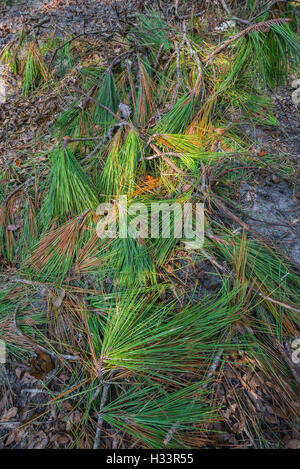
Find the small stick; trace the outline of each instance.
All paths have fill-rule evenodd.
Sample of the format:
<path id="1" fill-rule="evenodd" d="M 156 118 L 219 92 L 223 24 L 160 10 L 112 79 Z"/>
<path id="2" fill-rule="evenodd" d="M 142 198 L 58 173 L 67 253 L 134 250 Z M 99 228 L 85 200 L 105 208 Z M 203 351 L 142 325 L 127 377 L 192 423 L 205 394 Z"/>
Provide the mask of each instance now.
<path id="1" fill-rule="evenodd" d="M 281 19 L 276 19 L 265 21 L 252 25 L 247 28 L 243 30 L 226 41 L 207 57 L 204 60 L 205 63 L 209 62 L 214 56 L 222 51 L 227 48 L 227 47 L 238 39 L 242 37 L 257 31 L 267 31 L 272 25 L 281 24 L 291 21 L 289 18 L 279 18 Z"/>
<path id="2" fill-rule="evenodd" d="M 272 7 L 273 6 L 278 3 L 282 3 L 282 2 L 286 3 L 290 0 L 275 0 L 264 10 L 259 13 L 259 14 L 254 17 L 253 17 L 248 21 L 251 22 L 252 22 L 258 18 L 263 15 L 271 9 Z M 296 3 L 300 3 L 300 2 L 296 2 Z"/>
<path id="3" fill-rule="evenodd" d="M 96 146 L 89 154 L 84 157 L 82 161 L 84 161 L 90 158 L 96 154 L 98 150 L 102 147 L 103 143 L 102 139 Z"/>
<path id="4" fill-rule="evenodd" d="M 46 389 L 33 388 L 31 389 L 23 389 L 21 390 L 21 394 L 24 393 L 28 393 L 41 394 L 45 393 L 49 394 L 58 395 L 61 393 L 59 392 L 50 391 Z"/>
<path id="5" fill-rule="evenodd" d="M 214 195 L 213 194 L 212 199 L 215 204 L 225 215 L 232 219 L 232 220 L 243 228 L 243 230 L 253 233 L 261 239 L 263 239 L 261 235 L 256 230 L 252 229 L 250 225 L 244 222 L 241 218 L 237 216 L 220 201 L 218 196 Z"/>
<path id="6" fill-rule="evenodd" d="M 216 267 L 223 272 L 225 272 L 225 271 L 224 267 L 220 264 L 218 262 L 215 258 L 208 253 L 205 249 L 201 248 L 201 252 L 203 253 L 204 257 L 208 259 L 211 263 L 212 265 Z"/>
<path id="7" fill-rule="evenodd" d="M 128 50 L 123 52 L 113 59 L 113 60 L 106 71 L 111 72 L 112 68 L 120 61 L 121 57 L 128 55 L 132 52 L 133 52 L 134 49 L 130 49 Z"/>

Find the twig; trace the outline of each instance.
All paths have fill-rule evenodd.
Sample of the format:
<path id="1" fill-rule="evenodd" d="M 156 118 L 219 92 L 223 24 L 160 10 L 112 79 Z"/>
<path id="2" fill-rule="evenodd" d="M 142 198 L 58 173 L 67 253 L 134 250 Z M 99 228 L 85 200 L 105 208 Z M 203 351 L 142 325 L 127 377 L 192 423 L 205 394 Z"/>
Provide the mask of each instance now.
<path id="1" fill-rule="evenodd" d="M 180 48 L 177 41 L 176 43 L 175 41 L 176 57 L 176 61 L 177 79 L 177 83 L 174 92 L 173 102 L 175 102 L 177 98 L 178 92 L 181 85 L 182 80 L 182 76 L 180 68 Z"/>
<path id="2" fill-rule="evenodd" d="M 300 313 L 300 309 L 293 306 L 287 303 L 286 303 L 276 300 L 273 298 L 265 295 L 257 289 L 258 288 L 253 287 L 253 291 L 259 296 L 263 298 L 265 300 L 277 305 L 294 312 L 299 313 Z M 209 256 L 205 255 L 206 254 L 204 250 L 202 249 L 203 254 L 209 259 L 213 265 L 215 265 L 225 273 L 226 269 Z M 208 237 L 213 239 L 215 237 L 213 237 L 209 234 L 206 233 Z M 218 238 L 216 242 L 219 242 Z"/>
<path id="3" fill-rule="evenodd" d="M 25 187 L 26 187 L 31 184 L 34 180 L 34 178 L 32 177 L 11 191 L 8 195 L 3 202 L 5 205 L 11 197 L 16 193 Z"/>
<path id="4" fill-rule="evenodd" d="M 184 38 L 183 42 L 185 42 L 191 54 L 194 58 L 196 62 L 198 70 L 198 76 L 195 84 L 193 89 L 191 93 L 193 97 L 196 94 L 199 83 L 203 81 L 203 74 L 200 60 L 198 55 L 194 49 L 193 49 L 189 40 L 187 36 L 186 29 L 186 25 L 184 21 L 183 26 L 183 38 Z M 202 90 L 202 94 L 201 98 L 203 101 L 203 86 L 201 85 Z"/>
<path id="5" fill-rule="evenodd" d="M 51 391 L 46 389 L 32 388 L 30 389 L 23 389 L 22 388 L 21 393 L 28 393 L 41 394 L 45 393 L 49 394 L 58 395 L 61 393 L 59 392 Z"/>
<path id="6" fill-rule="evenodd" d="M 156 59 L 154 65 L 154 69 L 156 70 L 158 66 L 161 55 L 164 47 L 164 43 L 163 42 L 160 46 Z"/>
<path id="7" fill-rule="evenodd" d="M 111 140 L 114 135 L 116 129 L 119 129 L 129 124 L 125 120 L 123 124 L 123 122 L 117 123 L 111 127 L 110 127 L 108 131 L 105 135 L 101 137 L 101 140 L 91 152 L 83 158 L 82 162 L 83 162 L 95 155 L 100 148 L 105 145 L 106 145 L 107 142 Z"/>
<path id="8" fill-rule="evenodd" d="M 218 268 L 221 272 L 225 272 L 225 268 L 220 264 L 219 264 L 215 258 L 208 253 L 205 249 L 201 248 L 201 252 L 204 256 L 206 258 L 210 261 L 212 265 Z"/>
<path id="9" fill-rule="evenodd" d="M 280 24 L 292 21 L 288 18 L 280 18 L 278 19 L 273 19 L 255 24 L 248 27 L 232 37 L 226 41 L 207 57 L 204 60 L 205 63 L 209 62 L 213 57 L 221 52 L 225 49 L 231 44 L 240 38 L 254 32 L 261 31 L 265 32 L 269 30 L 272 25 Z"/>
<path id="10" fill-rule="evenodd" d="M 270 249 L 265 239 L 259 232 L 254 229 L 248 224 L 244 222 L 241 218 L 236 215 L 221 201 L 220 197 L 216 196 L 215 194 L 211 194 L 210 196 L 212 200 L 217 206 L 225 215 L 226 216 L 230 218 L 236 223 L 240 226 L 241 226 L 243 230 L 247 231 L 255 235 L 263 244 L 267 249 Z M 299 265 L 293 259 L 289 258 L 289 262 L 299 271 Z"/>
<path id="11" fill-rule="evenodd" d="M 26 284 L 26 285 L 30 285 L 34 286 L 39 287 L 49 288 L 50 287 L 46 284 L 41 283 L 36 281 L 32 281 L 27 279 L 23 279 L 15 277 L 15 278 L 12 279 L 12 282 Z"/>
<path id="12" fill-rule="evenodd" d="M 42 19 L 37 23 L 35 24 L 33 26 L 34 30 L 35 28 L 39 28 L 46 23 L 50 22 L 51 18 L 50 17 L 47 17 Z"/>
<path id="13" fill-rule="evenodd" d="M 71 138 L 67 136 L 63 138 L 63 145 L 65 146 L 69 144 L 70 143 L 84 141 L 90 141 L 99 140 L 103 138 L 102 136 L 90 137 L 72 138 Z"/>
<path id="14" fill-rule="evenodd" d="M 245 165 L 241 165 L 243 166 L 231 167 L 229 168 L 224 170 L 219 174 L 211 177 L 211 185 L 215 184 L 218 181 L 225 175 L 229 172 L 229 173 L 233 171 L 249 169 L 256 169 L 260 170 L 269 171 L 268 168 L 265 168 L 261 166 Z"/>
<path id="15" fill-rule="evenodd" d="M 166 156 L 172 156 L 176 157 L 181 158 L 184 156 L 182 153 L 171 152 L 167 152 L 163 154 Z M 155 159 L 161 157 L 161 154 L 156 154 L 146 157 L 142 158 L 138 161 L 149 160 Z"/>
<path id="16" fill-rule="evenodd" d="M 171 159 L 162 152 L 152 143 L 150 143 L 150 147 L 155 151 L 158 156 L 159 156 L 165 161 L 177 172 L 182 175 L 185 175 L 185 172 L 178 167 L 175 163 L 173 163 Z"/>
<path id="17" fill-rule="evenodd" d="M 203 385 L 203 389 L 205 389 L 207 388 L 209 384 L 209 380 L 214 376 L 219 366 L 221 358 L 224 352 L 224 348 L 221 348 L 216 355 L 210 368 L 208 374 L 207 372 L 206 378 L 208 381 Z M 225 342 L 229 334 L 230 333 L 227 333 L 223 342 Z"/>
<path id="18" fill-rule="evenodd" d="M 220 0 L 221 3 L 223 8 L 229 17 L 234 20 L 241 23 L 245 24 L 249 24 L 251 22 L 250 20 L 246 20 L 233 16 L 232 13 L 226 3 L 225 0 Z"/>
<path id="19" fill-rule="evenodd" d="M 103 146 L 103 144 L 102 139 L 91 152 L 83 158 L 82 162 L 85 161 L 95 155 L 99 149 Z"/>
<path id="20" fill-rule="evenodd" d="M 192 16 L 197 17 L 204 15 L 206 12 L 206 10 L 204 10 L 200 11 L 195 13 L 194 12 Z M 185 15 L 181 15 L 179 16 L 178 14 L 178 18 L 179 20 L 190 19 L 191 17 L 191 15 L 189 14 Z"/>
<path id="21" fill-rule="evenodd" d="M 300 309 L 292 306 L 286 303 L 281 302 L 265 295 L 258 291 L 254 290 L 256 293 L 267 301 L 271 301 L 270 302 L 280 306 L 294 312 L 299 313 L 300 313 Z"/>
<path id="22" fill-rule="evenodd" d="M 135 85 L 132 78 L 131 71 L 131 70 L 133 63 L 129 61 L 126 61 L 126 68 L 128 79 L 130 86 L 131 99 L 132 99 L 134 110 L 136 107 L 137 98 L 136 94 Z"/>
<path id="23" fill-rule="evenodd" d="M 107 70 L 109 73 L 115 65 L 120 61 L 121 57 L 128 55 L 132 52 L 133 52 L 134 49 L 130 49 L 127 51 L 125 51 L 113 59 Z"/>
<path id="24" fill-rule="evenodd" d="M 244 230 L 250 232 L 254 234 L 261 239 L 263 239 L 261 235 L 248 224 L 244 222 L 241 218 L 236 215 L 227 207 L 225 205 L 220 199 L 217 195 L 212 195 L 212 200 L 223 213 L 230 218 L 236 223 L 241 226 Z"/>

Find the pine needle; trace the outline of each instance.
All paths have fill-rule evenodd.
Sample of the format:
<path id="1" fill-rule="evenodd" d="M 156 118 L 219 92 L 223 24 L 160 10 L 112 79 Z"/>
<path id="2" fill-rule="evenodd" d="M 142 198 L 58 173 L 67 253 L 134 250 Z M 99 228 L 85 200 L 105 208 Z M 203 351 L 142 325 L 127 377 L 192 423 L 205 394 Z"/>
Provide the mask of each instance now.
<path id="1" fill-rule="evenodd" d="M 42 216 L 49 220 L 56 218 L 60 220 L 64 220 L 68 217 L 81 213 L 88 209 L 96 209 L 98 202 L 96 192 L 88 178 L 83 171 L 79 163 L 73 153 L 68 148 L 58 148 L 52 155 L 51 159 L 52 169 L 49 177 L 50 185 L 48 196 L 42 209 Z"/>

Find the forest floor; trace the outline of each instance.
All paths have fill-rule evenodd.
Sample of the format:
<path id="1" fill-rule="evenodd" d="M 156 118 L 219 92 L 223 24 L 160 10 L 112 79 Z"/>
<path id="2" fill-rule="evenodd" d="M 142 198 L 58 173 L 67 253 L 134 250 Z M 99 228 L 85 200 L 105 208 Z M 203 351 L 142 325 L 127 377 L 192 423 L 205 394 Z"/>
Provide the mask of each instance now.
<path id="1" fill-rule="evenodd" d="M 51 78 L 48 83 L 24 96 L 24 75 L 13 73 L 7 61 L 0 64 L 0 79 L 4 82 L 5 96 L 0 105 L 0 178 L 2 203 L 8 205 L 8 195 L 14 206 L 3 224 L 5 234 L 0 233 L 4 248 L 0 249 L 1 275 L 0 338 L 9 343 L 7 362 L 0 367 L 0 448 L 93 448 L 99 424 L 99 385 L 92 380 L 93 388 L 82 387 L 88 399 L 83 401 L 79 383 L 89 381 L 94 355 L 98 353 L 93 327 L 79 309 L 87 306 L 98 315 L 104 306 L 90 297 L 103 288 L 107 294 L 117 275 L 111 271 L 95 281 L 93 271 L 68 270 L 60 283 L 57 278 L 42 276 L 28 268 L 23 256 L 24 202 L 19 194 L 33 201 L 35 213 L 39 212 L 51 172 L 49 154 L 63 139 L 77 139 L 87 134 L 88 125 L 79 132 L 64 129 L 60 133 L 56 131 L 57 119 L 72 106 L 75 100 L 97 96 L 96 88 L 82 86 L 79 68 L 108 67 L 116 62 L 120 95 L 123 87 L 122 54 L 129 58 L 131 48 L 137 47 L 137 64 L 149 45 L 126 42 L 127 32 L 138 24 L 139 13 L 149 15 L 151 6 L 181 35 L 186 20 L 193 41 L 186 47 L 198 51 L 195 38 L 202 27 L 215 42 L 210 51 L 248 25 L 236 22 L 232 33 L 224 21 L 230 19 L 219 2 L 129 1 L 31 0 L 0 2 L 0 52 L 18 43 L 21 30 L 40 46 L 53 42 L 43 54 Z M 292 362 L 293 343 L 299 336 L 299 305 L 296 300 L 300 265 L 300 108 L 291 98 L 295 90 L 292 83 L 300 74 L 291 68 L 285 83 L 263 89 L 262 94 L 269 99 L 274 123 L 265 122 L 265 116 L 254 110 L 255 119 L 227 112 L 226 121 L 212 113 L 210 130 L 212 137 L 201 150 L 214 156 L 220 151 L 220 163 L 213 167 L 206 158 L 198 167 L 179 165 L 176 147 L 159 146 L 159 151 L 174 152 L 173 167 L 152 166 L 142 171 L 162 180 L 162 195 L 170 199 L 187 180 L 175 180 L 177 168 L 191 177 L 198 173 L 211 195 L 203 195 L 208 207 L 210 243 L 202 256 L 173 247 L 164 263 L 156 266 L 159 283 L 167 282 L 167 291 L 160 294 L 160 302 L 170 298 L 181 305 L 202 303 L 204 297 L 220 300 L 224 286 L 232 280 L 234 290 L 241 281 L 240 289 L 230 301 L 246 313 L 242 317 L 219 332 L 225 344 L 215 359 L 207 352 L 200 375 L 191 368 L 185 376 L 182 370 L 164 386 L 164 390 L 177 392 L 181 386 L 214 377 L 212 383 L 200 385 L 211 390 L 210 400 L 218 409 L 217 416 L 202 420 L 198 432 L 197 421 L 182 426 L 184 437 L 177 436 L 172 447 L 213 448 L 299 448 L 300 383 L 300 364 Z M 118 427 L 118 412 L 108 406 L 106 412 L 114 415 L 102 424 L 101 448 L 168 447 L 168 425 L 162 425 L 154 436 L 147 436 L 150 427 L 124 406 L 124 410 L 137 418 L 136 426 L 125 419 Z M 152 112 L 149 96 L 151 86 L 145 84 L 147 118 L 137 117 L 137 130 L 151 136 L 151 129 L 172 106 L 161 98 L 152 98 L 158 108 Z M 281 260 L 266 260 L 266 270 L 250 258 L 251 249 L 243 245 L 250 239 L 269 247 Z M 155 52 L 161 63 L 158 75 L 169 74 L 168 62 L 174 71 L 172 90 L 176 90 L 176 53 L 156 44 Z M 92 181 L 99 162 L 93 159 L 89 167 L 83 159 L 95 149 L 95 142 L 71 147 Z M 127 382 L 118 386 L 126 393 L 128 381 L 141 379 L 141 373 L 129 368 L 128 376 L 117 361 L 109 378 Z M 238 240 L 232 266 L 226 252 L 219 253 L 214 244 L 218 236 L 226 240 L 228 234 Z M 69 39 L 73 58 L 68 70 L 59 76 L 58 68 L 68 63 L 69 57 L 57 59 L 61 48 Z M 189 69 L 185 79 L 191 82 L 198 63 L 192 52 L 183 62 Z M 143 378 L 142 387 L 155 386 L 165 379 L 162 372 Z M 64 357 L 63 344 L 67 354 L 79 354 L 84 364 L 82 371 Z M 231 164 L 224 158 L 226 153 L 248 154 L 245 160 L 235 157 Z M 125 85 L 132 93 L 126 104 L 138 103 L 129 78 Z M 239 18 L 243 11 L 234 1 L 228 3 Z M 123 411 L 122 392 L 111 391 Z M 41 212 L 38 224 L 46 227 L 46 212 Z M 291 283 L 279 294 L 283 279 L 292 278 Z M 129 77 L 141 76 L 130 63 Z M 181 130 L 160 132 L 165 135 L 189 133 Z M 8 250 L 11 237 L 15 236 L 13 254 Z M 256 337 L 255 347 L 250 347 L 249 333 Z M 101 126 L 96 125 L 88 136 L 97 135 Z M 17 325 L 17 311 L 21 311 L 21 330 Z M 246 268 L 243 264 L 237 253 L 244 252 Z M 272 10 L 275 19 L 286 12 Z M 267 355 L 258 355 L 256 347 L 263 348 Z M 69 222 L 70 214 L 54 226 Z M 53 273 L 62 268 L 62 263 L 54 264 Z M 85 90 L 85 97 L 78 94 L 78 85 Z M 66 319 L 57 318 L 61 307 Z M 90 31 L 107 31 L 104 37 Z M 262 268 L 261 276 L 254 277 L 257 268 Z M 226 348 L 229 335 L 234 346 Z M 72 334 L 72 340 L 67 344 L 67 333 Z M 264 299 L 257 307 L 258 294 Z M 179 419 L 176 414 L 171 430 Z M 28 182 L 32 177 L 34 181 L 32 189 Z M 259 319 L 251 319 L 253 310 Z M 90 406 L 90 414 L 86 410 L 86 401 Z M 98 330 L 105 330 L 104 321 Z M 226 321 L 220 316 L 215 321 Z M 41 227 L 39 237 L 45 234 Z M 167 185 L 170 178 L 172 190 Z"/>

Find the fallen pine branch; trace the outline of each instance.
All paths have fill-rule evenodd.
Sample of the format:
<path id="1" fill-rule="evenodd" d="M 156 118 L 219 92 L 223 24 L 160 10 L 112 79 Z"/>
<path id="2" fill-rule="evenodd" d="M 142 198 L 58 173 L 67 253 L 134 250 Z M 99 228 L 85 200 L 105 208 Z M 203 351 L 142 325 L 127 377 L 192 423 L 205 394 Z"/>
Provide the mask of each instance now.
<path id="1" fill-rule="evenodd" d="M 220 348 L 213 361 L 205 378 L 208 380 L 202 387 L 202 389 L 206 389 L 210 383 L 211 378 L 214 376 L 219 366 L 221 359 L 222 356 L 224 352 L 224 348 Z M 171 428 L 166 435 L 165 439 L 164 440 L 164 445 L 167 446 L 170 442 L 180 423 L 181 422 L 176 422 Z M 229 336 L 229 332 L 227 332 L 223 341 L 224 344 Z"/>
<path id="2" fill-rule="evenodd" d="M 15 328 L 17 333 L 21 338 L 32 346 L 36 349 L 45 353 L 46 353 L 54 358 L 63 358 L 64 360 L 68 360 L 75 361 L 80 360 L 80 357 L 78 356 L 64 354 L 60 354 L 49 350 L 42 346 L 38 344 L 30 338 L 22 333 L 17 323 L 17 314 L 18 308 L 16 308 L 14 312 L 14 320 Z"/>
<path id="3" fill-rule="evenodd" d="M 105 407 L 108 397 L 109 390 L 110 386 L 109 384 L 104 384 L 101 399 L 99 412 L 98 413 L 97 428 L 94 442 L 93 449 L 100 449 L 100 443 L 102 431 L 103 422 L 104 418 L 103 409 Z"/>
<path id="4" fill-rule="evenodd" d="M 250 26 L 239 33 L 233 36 L 226 41 L 207 57 L 204 60 L 205 63 L 208 63 L 213 57 L 221 52 L 225 49 L 231 44 L 240 38 L 247 35 L 252 33 L 261 31 L 262 32 L 268 32 L 272 25 L 280 25 L 292 21 L 288 18 L 280 18 L 278 19 L 273 19 L 261 22 Z"/>

